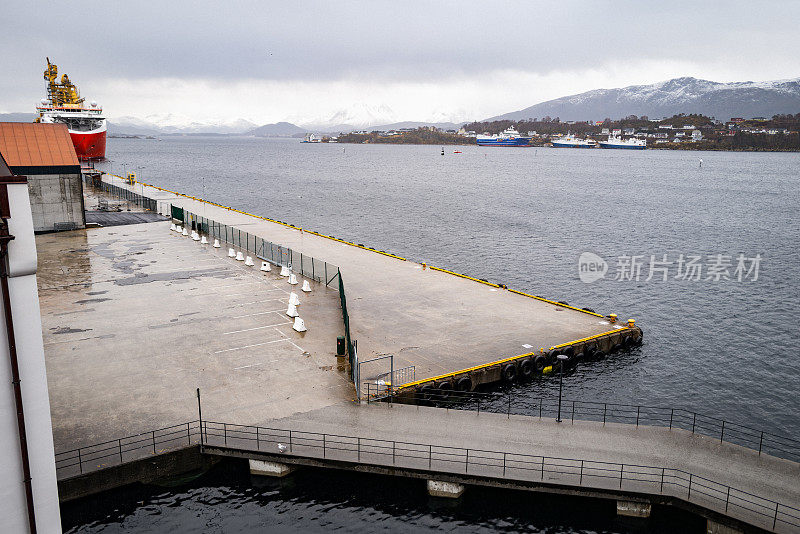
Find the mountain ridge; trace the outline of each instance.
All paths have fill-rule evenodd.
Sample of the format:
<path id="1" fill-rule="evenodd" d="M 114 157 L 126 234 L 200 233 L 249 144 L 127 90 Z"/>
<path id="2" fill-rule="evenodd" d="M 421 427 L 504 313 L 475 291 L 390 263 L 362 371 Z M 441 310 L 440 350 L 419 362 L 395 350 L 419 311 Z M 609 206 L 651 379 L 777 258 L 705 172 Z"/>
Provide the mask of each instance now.
<path id="1" fill-rule="evenodd" d="M 800 112 L 800 77 L 760 82 L 717 82 L 690 77 L 679 77 L 647 85 L 637 85 L 608 89 L 598 89 L 545 101 L 523 109 L 484 119 L 482 123 L 497 120 L 519 120 L 549 116 L 567 120 L 603 120 L 607 118 L 618 119 L 630 115 L 645 115 L 652 118 L 672 116 L 681 113 L 698 113 L 724 120 L 740 116 L 746 118 L 759 116 L 770 117 L 776 114 Z"/>

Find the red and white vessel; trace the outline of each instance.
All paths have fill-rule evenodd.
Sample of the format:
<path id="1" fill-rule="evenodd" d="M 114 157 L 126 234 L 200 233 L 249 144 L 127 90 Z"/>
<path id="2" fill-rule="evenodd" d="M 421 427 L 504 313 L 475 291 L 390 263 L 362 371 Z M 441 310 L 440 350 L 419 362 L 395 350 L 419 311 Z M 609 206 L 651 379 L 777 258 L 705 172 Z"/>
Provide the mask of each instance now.
<path id="1" fill-rule="evenodd" d="M 80 97 L 78 90 L 66 74 L 62 75 L 60 82 L 56 81 L 57 75 L 57 66 L 51 63 L 47 57 L 47 69 L 44 73 L 44 79 L 48 81 L 47 92 L 47 98 L 42 100 L 36 107 L 39 116 L 35 122 L 48 123 L 63 123 L 67 125 L 78 158 L 82 160 L 93 160 L 105 158 L 106 146 L 107 123 L 102 114 L 102 108 L 95 102 L 91 102 L 88 107 L 84 105 L 84 98 Z"/>

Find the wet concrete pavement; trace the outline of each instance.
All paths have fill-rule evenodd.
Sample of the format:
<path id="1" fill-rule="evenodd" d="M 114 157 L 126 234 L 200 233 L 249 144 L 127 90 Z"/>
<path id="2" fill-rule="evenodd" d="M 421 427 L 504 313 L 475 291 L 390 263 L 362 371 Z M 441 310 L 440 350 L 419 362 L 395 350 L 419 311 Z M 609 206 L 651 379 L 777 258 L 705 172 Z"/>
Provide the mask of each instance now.
<path id="1" fill-rule="evenodd" d="M 164 222 L 75 231 L 37 236 L 40 299 L 55 445 L 59 451 L 197 418 L 196 387 L 201 389 L 204 418 L 233 418 L 243 421 L 259 421 L 348 400 L 355 394 L 346 374 L 336 369 L 335 338 L 343 332 L 338 293 L 313 282 L 313 293 L 302 293 L 274 271 L 268 275 L 225 256 L 226 249 L 214 249 L 178 235 Z M 300 295 L 299 311 L 309 329 L 303 334 L 294 331 L 285 313 L 292 288 Z"/>

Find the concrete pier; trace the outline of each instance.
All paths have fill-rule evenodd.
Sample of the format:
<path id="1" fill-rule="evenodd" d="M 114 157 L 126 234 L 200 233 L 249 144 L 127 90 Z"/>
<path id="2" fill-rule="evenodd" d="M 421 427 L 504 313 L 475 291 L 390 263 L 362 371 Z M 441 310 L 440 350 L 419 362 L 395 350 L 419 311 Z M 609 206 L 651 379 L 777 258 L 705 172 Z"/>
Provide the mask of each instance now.
<path id="1" fill-rule="evenodd" d="M 250 473 L 254 475 L 266 476 L 279 478 L 287 476 L 296 469 L 296 466 L 289 465 L 281 463 L 261 460 L 250 459 L 249 462 Z"/>
<path id="2" fill-rule="evenodd" d="M 458 499 L 465 491 L 465 485 L 453 482 L 433 480 L 427 480 L 427 490 L 430 496 L 435 497 L 454 499 Z"/>
<path id="3" fill-rule="evenodd" d="M 578 309 L 540 300 L 491 284 L 459 276 L 418 263 L 387 255 L 241 212 L 139 183 L 129 187 L 121 179 L 106 175 L 102 178 L 122 188 L 128 188 L 165 204 L 171 204 L 339 266 L 345 282 L 353 338 L 359 341 L 359 357 L 362 361 L 377 355 L 393 354 L 395 369 L 414 365 L 417 381 L 452 376 L 466 369 L 480 369 L 491 363 L 601 334 L 623 332 L 627 327 L 624 322 L 612 324 L 602 316 L 615 310 L 605 310 L 599 316 Z M 387 361 L 382 366 L 363 370 L 362 378 L 367 380 L 389 370 Z M 485 376 L 477 372 L 475 380 L 494 381 L 500 379 L 499 370 Z M 558 300 L 558 295 L 543 295 Z"/>
<path id="4" fill-rule="evenodd" d="M 652 504 L 648 502 L 617 500 L 616 505 L 617 511 L 617 515 L 625 517 L 643 518 L 644 519 L 649 518 L 652 510 Z"/>

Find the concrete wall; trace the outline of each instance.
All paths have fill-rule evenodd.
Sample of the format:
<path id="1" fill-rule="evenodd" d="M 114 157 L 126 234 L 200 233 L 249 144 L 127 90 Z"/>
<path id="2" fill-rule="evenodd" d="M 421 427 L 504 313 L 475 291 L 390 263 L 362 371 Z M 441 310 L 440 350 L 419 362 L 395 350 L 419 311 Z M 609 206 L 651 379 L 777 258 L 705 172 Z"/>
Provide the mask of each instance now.
<path id="1" fill-rule="evenodd" d="M 77 174 L 32 175 L 28 174 L 28 185 L 35 233 L 55 230 L 58 223 L 74 224 L 74 228 L 85 228 L 84 208 L 81 175 Z"/>
<path id="2" fill-rule="evenodd" d="M 36 275 L 37 259 L 27 185 L 23 184 L 8 184 L 11 215 L 9 231 L 16 238 L 9 243 L 9 286 L 22 392 L 37 529 L 40 533 L 61 533 L 60 516 L 53 444 Z M 20 445 L 8 344 L 3 306 L 0 306 L 0 360 L 0 481 L 0 532 L 12 534 L 29 532 Z"/>

